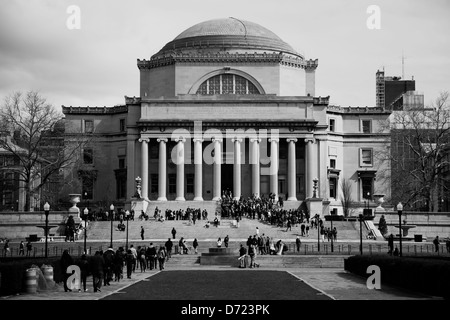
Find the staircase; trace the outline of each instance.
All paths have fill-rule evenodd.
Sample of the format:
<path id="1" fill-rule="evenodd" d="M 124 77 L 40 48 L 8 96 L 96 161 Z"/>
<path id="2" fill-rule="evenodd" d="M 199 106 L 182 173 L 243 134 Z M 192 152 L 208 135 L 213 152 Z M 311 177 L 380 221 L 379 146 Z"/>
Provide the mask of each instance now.
<path id="1" fill-rule="evenodd" d="M 156 206 L 160 210 L 164 217 L 166 209 L 171 209 L 169 210 L 176 211 L 181 209 L 185 211 L 188 207 L 192 209 L 200 209 L 203 211 L 205 208 L 208 213 L 208 219 L 212 220 L 216 212 L 220 207 L 219 203 L 216 201 L 149 201 L 146 212 L 149 217 L 153 217 Z"/>
<path id="2" fill-rule="evenodd" d="M 147 245 L 148 240 L 157 241 L 165 241 L 169 238 L 172 238 L 172 228 L 176 229 L 176 242 L 183 236 L 191 245 L 194 238 L 206 242 L 212 247 L 216 246 L 216 242 L 219 236 L 223 239 L 227 234 L 230 239 L 230 244 L 236 242 L 236 251 L 240 241 L 245 242 L 250 235 L 256 234 L 256 227 L 258 227 L 260 235 L 265 234 L 277 241 L 280 239 L 284 241 L 294 241 L 297 236 L 301 234 L 300 225 L 294 225 L 290 231 L 286 231 L 286 227 L 279 227 L 256 220 L 245 218 L 239 222 L 239 228 L 233 226 L 233 220 L 229 219 L 222 219 L 218 228 L 212 225 L 208 228 L 205 227 L 206 220 L 197 220 L 195 224 L 191 223 L 187 220 L 167 220 L 160 222 L 152 218 L 146 221 L 136 220 L 128 222 L 128 237 L 129 241 L 141 242 L 140 230 L 142 225 L 145 231 L 144 240 Z M 360 236 L 359 229 L 359 222 L 355 221 L 333 221 L 333 227 L 336 227 L 338 231 L 337 236 L 337 241 L 350 240 L 358 240 Z M 106 240 L 110 239 L 111 233 L 111 221 L 94 221 L 89 223 L 88 234 L 89 240 Z M 118 221 L 113 221 L 113 239 L 118 240 L 125 241 L 127 232 L 117 230 Z M 317 229 L 309 229 L 309 237 L 301 237 L 302 241 L 315 241 L 317 238 Z M 365 239 L 368 232 L 363 223 L 363 238 Z M 324 221 L 325 227 L 331 227 L 330 221 Z"/>

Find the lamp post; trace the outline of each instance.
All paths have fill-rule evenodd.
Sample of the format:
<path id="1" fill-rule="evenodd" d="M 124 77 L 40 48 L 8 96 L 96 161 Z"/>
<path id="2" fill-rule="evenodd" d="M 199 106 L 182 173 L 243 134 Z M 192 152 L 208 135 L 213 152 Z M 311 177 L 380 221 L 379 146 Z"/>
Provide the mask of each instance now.
<path id="1" fill-rule="evenodd" d="M 359 214 L 360 228 L 360 252 L 361 256 L 363 253 L 363 249 L 362 234 L 362 227 L 363 215 L 361 214 Z"/>
<path id="2" fill-rule="evenodd" d="M 87 225 L 88 215 L 89 211 L 88 208 L 85 208 L 83 212 L 84 212 L 83 219 L 84 217 L 84 252 L 87 256 L 87 248 L 86 244 L 87 234 Z"/>
<path id="3" fill-rule="evenodd" d="M 399 247 L 400 245 L 399 255 L 401 258 L 402 254 L 402 232 L 401 219 L 403 208 L 403 206 L 401 202 L 399 202 L 397 206 L 397 210 L 399 218 Z"/>
<path id="4" fill-rule="evenodd" d="M 126 210 L 125 213 L 127 223 L 126 228 L 126 252 L 128 249 L 128 222 L 130 213 L 129 210 Z"/>
<path id="5" fill-rule="evenodd" d="M 110 209 L 111 228 L 111 233 L 110 246 L 112 249 L 113 245 L 113 220 L 114 210 L 114 206 L 115 205 L 111 204 Z"/>
<path id="6" fill-rule="evenodd" d="M 44 205 L 45 221 L 45 258 L 49 257 L 48 256 L 48 219 L 50 208 L 50 206 L 48 202 L 47 201 Z"/>

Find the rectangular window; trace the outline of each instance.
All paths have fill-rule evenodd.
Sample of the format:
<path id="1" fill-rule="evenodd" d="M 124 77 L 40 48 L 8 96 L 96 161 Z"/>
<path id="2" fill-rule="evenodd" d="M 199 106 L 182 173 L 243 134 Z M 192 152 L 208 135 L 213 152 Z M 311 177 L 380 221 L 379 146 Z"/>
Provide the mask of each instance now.
<path id="1" fill-rule="evenodd" d="M 150 193 L 158 193 L 159 175 L 157 174 L 151 174 L 151 186 Z"/>
<path id="2" fill-rule="evenodd" d="M 126 168 L 126 158 L 124 157 L 119 157 L 119 169 L 123 169 Z"/>
<path id="3" fill-rule="evenodd" d="M 330 168 L 335 169 L 336 167 L 336 159 L 330 159 Z"/>
<path id="4" fill-rule="evenodd" d="M 169 190 L 169 194 L 175 194 L 176 192 L 176 174 L 168 174 Z"/>
<path id="5" fill-rule="evenodd" d="M 362 120 L 361 122 L 362 132 L 365 133 L 371 133 L 371 120 Z"/>
<path id="6" fill-rule="evenodd" d="M 367 199 L 371 199 L 371 195 L 373 194 L 372 185 L 372 183 L 373 179 L 368 177 L 363 177 L 365 178 L 361 178 L 362 188 L 362 198 Z"/>
<path id="7" fill-rule="evenodd" d="M 329 131 L 331 132 L 335 132 L 335 119 L 329 119 Z"/>
<path id="8" fill-rule="evenodd" d="M 83 200 L 92 200 L 93 198 L 93 181 L 91 178 L 87 177 L 83 177 L 82 180 L 82 194 Z"/>
<path id="9" fill-rule="evenodd" d="M 337 187 L 336 189 L 337 183 L 337 178 L 333 177 L 329 179 L 329 192 L 330 198 L 332 198 L 336 199 L 337 195 Z"/>
<path id="10" fill-rule="evenodd" d="M 84 148 L 83 151 L 83 163 L 86 164 L 93 164 L 93 149 L 91 148 Z"/>
<path id="11" fill-rule="evenodd" d="M 85 128 L 85 133 L 93 133 L 94 131 L 94 124 L 93 120 L 85 120 L 84 123 L 85 126 L 84 130 Z"/>
<path id="12" fill-rule="evenodd" d="M 120 119 L 119 122 L 120 132 L 125 132 L 125 119 Z"/>
<path id="13" fill-rule="evenodd" d="M 373 164 L 373 158 L 372 149 L 360 149 L 360 166 L 372 166 Z"/>
<path id="14" fill-rule="evenodd" d="M 187 174 L 186 177 L 186 192 L 189 193 L 194 193 L 194 174 Z"/>
<path id="15" fill-rule="evenodd" d="M 126 198 L 126 179 L 122 177 L 118 179 L 117 180 L 117 198 L 120 199 Z"/>

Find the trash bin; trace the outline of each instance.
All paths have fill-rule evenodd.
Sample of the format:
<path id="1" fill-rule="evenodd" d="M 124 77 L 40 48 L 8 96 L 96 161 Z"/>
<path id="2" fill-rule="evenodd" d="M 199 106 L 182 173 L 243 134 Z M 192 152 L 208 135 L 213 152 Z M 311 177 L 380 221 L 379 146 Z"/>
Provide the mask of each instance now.
<path id="1" fill-rule="evenodd" d="M 36 293 L 37 291 L 37 276 L 36 269 L 32 268 L 26 270 L 25 279 L 25 287 L 26 293 Z"/>
<path id="2" fill-rule="evenodd" d="M 414 237 L 414 241 L 417 242 L 422 242 L 422 235 L 420 234 L 415 234 Z"/>

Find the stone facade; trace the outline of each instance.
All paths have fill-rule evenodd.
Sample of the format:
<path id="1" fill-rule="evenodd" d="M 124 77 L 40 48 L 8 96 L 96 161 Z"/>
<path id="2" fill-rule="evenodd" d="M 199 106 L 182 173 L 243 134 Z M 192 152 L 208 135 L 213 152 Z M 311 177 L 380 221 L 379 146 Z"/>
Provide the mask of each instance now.
<path id="1" fill-rule="evenodd" d="M 84 170 L 97 172 L 92 186 L 79 186 L 91 189 L 91 201 L 121 201 L 126 208 L 130 208 L 130 200 L 135 192 L 135 177 L 142 177 L 142 198 L 151 201 L 196 201 L 197 206 L 203 201 L 217 200 L 227 188 L 238 198 L 273 193 L 297 205 L 313 196 L 312 180 L 318 178 L 317 197 L 331 201 L 328 208 L 342 214 L 339 183 L 343 178 L 351 181 L 353 200 L 362 203 L 365 192 L 389 194 L 389 184 L 376 179 L 377 173 L 384 168 L 375 156 L 378 150 L 386 147 L 385 133 L 380 133 L 377 123 L 388 118 L 389 112 L 374 107 L 358 108 L 329 106 L 329 97 L 315 97 L 315 72 L 319 60 L 307 60 L 267 29 L 250 22 L 230 18 L 203 22 L 185 31 L 148 60 L 136 60 L 140 73 L 140 97 L 126 97 L 123 105 L 105 108 L 62 107 L 68 124 L 78 132 L 96 136 L 92 162 L 83 164 Z M 84 132 L 86 121 L 95 128 L 92 132 Z"/>

